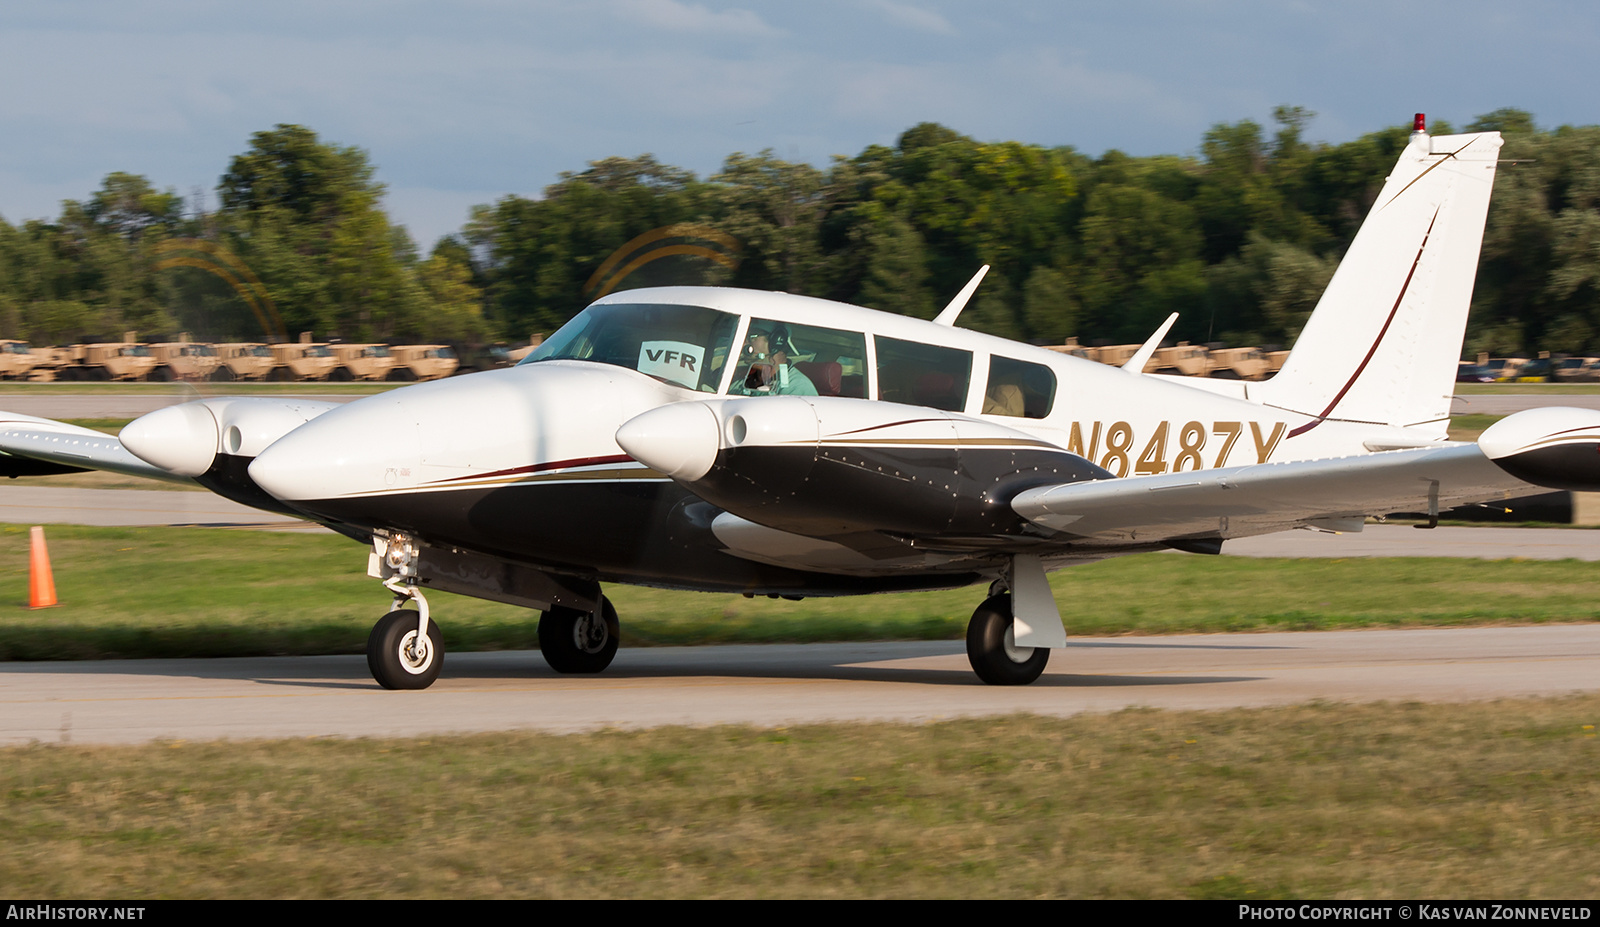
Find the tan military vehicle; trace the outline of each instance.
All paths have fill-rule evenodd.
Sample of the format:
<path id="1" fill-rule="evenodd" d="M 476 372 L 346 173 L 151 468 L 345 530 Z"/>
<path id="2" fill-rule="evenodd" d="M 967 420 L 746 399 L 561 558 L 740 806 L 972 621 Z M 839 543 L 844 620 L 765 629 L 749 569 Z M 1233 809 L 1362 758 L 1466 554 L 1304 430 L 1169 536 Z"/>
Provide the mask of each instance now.
<path id="1" fill-rule="evenodd" d="M 543 333 L 534 333 L 531 337 L 528 345 L 507 351 L 507 358 L 512 367 L 519 363 L 541 345 L 545 337 Z"/>
<path id="2" fill-rule="evenodd" d="M 1284 350 L 1266 352 L 1265 356 L 1267 361 L 1267 376 L 1270 377 L 1280 371 L 1287 360 L 1291 352 Z"/>
<path id="3" fill-rule="evenodd" d="M 65 380 L 109 381 L 125 381 L 143 379 L 157 366 L 157 360 L 146 345 L 130 341 L 72 345 L 71 352 L 73 363 L 58 370 L 58 378 Z"/>
<path id="4" fill-rule="evenodd" d="M 1089 350 L 1080 345 L 1076 337 L 1067 338 L 1066 344 L 1045 346 L 1048 350 L 1090 360 Z"/>
<path id="5" fill-rule="evenodd" d="M 1173 347 L 1159 348 L 1145 369 L 1150 372 L 1187 376 L 1205 376 L 1209 370 L 1209 352 L 1205 347 L 1181 342 Z"/>
<path id="6" fill-rule="evenodd" d="M 177 380 L 194 381 L 209 379 L 220 364 L 220 359 L 212 345 L 181 341 L 147 345 L 157 364 L 147 375 L 148 380 L 165 382 Z"/>
<path id="7" fill-rule="evenodd" d="M 40 359 L 36 356 L 27 342 L 8 339 L 2 339 L 0 343 L 0 379 L 14 380 L 30 378 Z"/>
<path id="8" fill-rule="evenodd" d="M 28 379 L 35 382 L 47 382 L 66 378 L 61 375 L 61 371 L 75 363 L 72 346 L 54 346 L 33 348 L 31 352 L 34 365 Z"/>
<path id="9" fill-rule="evenodd" d="M 388 379 L 409 381 L 430 380 L 449 376 L 458 370 L 460 362 L 454 350 L 447 345 L 399 345 L 390 347 L 390 352 L 397 364 L 388 375 Z"/>
<path id="10" fill-rule="evenodd" d="M 397 365 L 387 346 L 382 344 L 362 344 L 332 343 L 327 345 L 337 359 L 337 364 L 329 376 L 330 381 L 358 381 L 386 380 Z"/>
<path id="11" fill-rule="evenodd" d="M 339 365 L 339 361 L 327 344 L 303 341 L 298 343 L 283 343 L 270 346 L 275 366 L 270 375 L 271 379 L 283 381 L 312 380 L 326 380 Z"/>
<path id="12" fill-rule="evenodd" d="M 1209 351 L 1210 365 L 1210 376 L 1214 378 L 1249 380 L 1260 380 L 1266 376 L 1268 368 L 1268 360 L 1258 347 L 1240 347 L 1238 348 L 1220 348 Z"/>
<path id="13" fill-rule="evenodd" d="M 278 364 L 271 347 L 261 343 L 224 343 L 211 346 L 216 350 L 219 364 L 211 375 L 211 380 L 224 382 L 239 380 L 255 381 L 268 379 Z"/>
<path id="14" fill-rule="evenodd" d="M 1087 348 L 1091 359 L 1112 366 L 1121 366 L 1131 359 L 1142 345 L 1136 344 L 1122 344 Z"/>

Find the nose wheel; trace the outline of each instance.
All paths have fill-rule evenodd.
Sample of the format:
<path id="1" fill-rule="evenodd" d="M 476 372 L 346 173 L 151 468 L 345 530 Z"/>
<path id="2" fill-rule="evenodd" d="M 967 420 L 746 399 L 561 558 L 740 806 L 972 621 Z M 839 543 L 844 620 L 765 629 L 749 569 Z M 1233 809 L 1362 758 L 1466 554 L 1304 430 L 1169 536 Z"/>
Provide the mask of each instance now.
<path id="1" fill-rule="evenodd" d="M 597 611 L 587 612 L 565 606 L 555 606 L 541 614 L 538 631 L 541 652 L 550 667 L 560 673 L 598 673 L 607 668 L 614 658 L 618 647 L 620 626 L 616 612 L 609 600 L 602 596 Z"/>
<path id="2" fill-rule="evenodd" d="M 442 637 L 438 625 L 419 617 L 420 612 L 396 608 L 378 621 L 370 634 L 367 649 L 368 666 L 375 680 L 387 690 L 414 690 L 427 688 L 436 680 L 442 667 L 443 649 Z"/>

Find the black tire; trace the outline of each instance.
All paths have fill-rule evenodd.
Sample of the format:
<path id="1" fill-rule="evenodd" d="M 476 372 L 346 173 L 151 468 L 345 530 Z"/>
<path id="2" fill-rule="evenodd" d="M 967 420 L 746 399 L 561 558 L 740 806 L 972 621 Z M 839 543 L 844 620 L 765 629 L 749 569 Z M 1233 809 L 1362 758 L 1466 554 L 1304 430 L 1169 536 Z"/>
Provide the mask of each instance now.
<path id="1" fill-rule="evenodd" d="M 429 643 L 424 659 L 416 660 L 405 649 L 415 639 L 418 617 L 417 611 L 400 609 L 388 613 L 376 623 L 369 637 L 367 652 L 369 668 L 375 680 L 387 690 L 415 690 L 428 688 L 437 678 L 441 669 L 444 652 L 439 624 L 430 618 L 427 635 Z"/>
<path id="2" fill-rule="evenodd" d="M 210 380 L 214 382 L 231 382 L 235 380 L 236 376 L 230 367 L 223 365 L 215 369 L 210 376 Z"/>
<path id="3" fill-rule="evenodd" d="M 1010 594 L 990 596 L 976 609 L 969 623 L 966 639 L 969 662 L 980 679 L 991 685 L 1028 685 L 1039 677 L 1047 664 L 1050 651 L 1046 648 L 1018 649 L 1013 642 L 1013 619 Z"/>
<path id="4" fill-rule="evenodd" d="M 161 366 L 152 370 L 147 376 L 147 380 L 151 382 L 172 382 L 176 378 L 171 368 L 166 366 Z"/>
<path id="5" fill-rule="evenodd" d="M 355 378 L 353 374 L 347 367 L 341 366 L 333 370 L 329 375 L 328 380 L 335 382 L 352 382 Z"/>
<path id="6" fill-rule="evenodd" d="M 563 673 L 599 673 L 610 665 L 618 649 L 620 626 L 615 609 L 608 599 L 602 597 L 599 615 L 557 605 L 541 614 L 538 631 L 541 652 L 552 670 Z"/>

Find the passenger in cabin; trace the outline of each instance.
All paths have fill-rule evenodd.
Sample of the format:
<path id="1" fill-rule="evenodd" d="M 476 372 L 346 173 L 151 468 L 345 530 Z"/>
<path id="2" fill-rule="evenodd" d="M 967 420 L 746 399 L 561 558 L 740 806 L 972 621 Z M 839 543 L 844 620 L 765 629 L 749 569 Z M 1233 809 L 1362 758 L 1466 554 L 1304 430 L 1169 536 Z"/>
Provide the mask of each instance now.
<path id="1" fill-rule="evenodd" d="M 808 376 L 793 365 L 797 353 L 786 326 L 780 323 L 768 331 L 753 328 L 747 338 L 744 354 L 746 372 L 742 380 L 736 380 L 730 392 L 741 395 L 760 396 L 786 395 L 817 396 L 818 391 Z"/>
<path id="2" fill-rule="evenodd" d="M 990 382 L 984 398 L 982 414 L 1020 417 L 1025 415 L 1025 401 L 1022 388 L 1014 382 Z"/>

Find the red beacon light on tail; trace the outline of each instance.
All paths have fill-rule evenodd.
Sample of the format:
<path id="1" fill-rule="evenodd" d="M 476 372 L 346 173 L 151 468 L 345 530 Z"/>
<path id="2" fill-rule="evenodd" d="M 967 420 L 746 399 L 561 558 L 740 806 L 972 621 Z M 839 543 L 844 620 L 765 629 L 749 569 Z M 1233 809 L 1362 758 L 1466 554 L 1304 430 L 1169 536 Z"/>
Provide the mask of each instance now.
<path id="1" fill-rule="evenodd" d="M 1413 134 L 1426 134 L 1426 117 L 1424 113 L 1417 113 L 1414 115 L 1413 130 Z"/>

